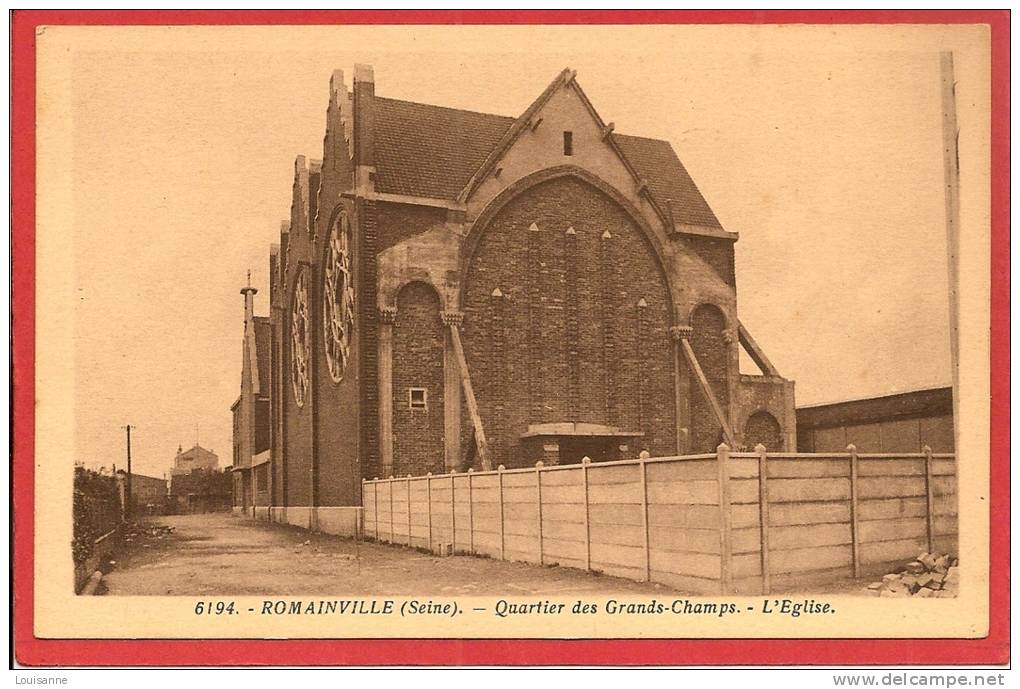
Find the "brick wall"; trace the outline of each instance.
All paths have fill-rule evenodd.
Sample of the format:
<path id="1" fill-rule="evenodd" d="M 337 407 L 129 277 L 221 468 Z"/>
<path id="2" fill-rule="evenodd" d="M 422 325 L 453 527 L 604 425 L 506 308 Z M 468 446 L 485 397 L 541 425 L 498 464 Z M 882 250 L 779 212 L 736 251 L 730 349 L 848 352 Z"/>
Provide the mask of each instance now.
<path id="1" fill-rule="evenodd" d="M 728 346 L 724 336 L 726 321 L 721 311 L 712 304 L 703 304 L 696 308 L 691 318 L 692 327 L 691 346 L 721 408 L 725 411 L 729 405 L 728 382 Z M 691 413 L 691 452 L 697 453 L 713 451 L 722 440 L 720 425 L 693 372 L 690 376 L 689 394 Z"/>
<path id="2" fill-rule="evenodd" d="M 272 472 L 271 480 L 273 505 L 284 505 L 285 493 L 284 487 L 286 482 L 285 459 L 283 452 L 282 421 L 282 402 L 283 380 L 280 367 L 281 351 L 281 342 L 279 318 L 274 308 L 272 319 L 272 362 L 270 406 L 272 427 L 271 442 Z M 275 301 L 276 290 L 272 289 L 272 293 Z"/>
<path id="3" fill-rule="evenodd" d="M 348 363 L 339 382 L 333 381 L 325 354 L 325 337 L 323 323 L 323 288 L 322 279 L 331 229 L 329 221 L 339 222 L 339 216 L 332 208 L 328 213 L 323 207 L 315 249 L 318 265 L 319 281 L 314 292 L 314 303 L 310 306 L 315 322 L 313 336 L 313 351 L 315 378 L 311 384 L 315 388 L 316 424 L 316 462 L 317 506 L 356 505 L 360 497 L 357 485 L 361 478 L 358 462 L 359 446 L 359 415 L 360 407 L 358 377 L 359 355 L 362 346 L 358 334 L 364 322 L 357 309 L 364 296 L 358 288 L 355 293 L 356 322 L 350 346 Z M 356 285 L 361 270 L 353 261 L 357 261 L 358 249 L 356 236 L 354 240 L 352 265 Z M 348 218 L 352 215 L 347 205 Z M 356 234 L 352 226 L 352 236 Z"/>
<path id="4" fill-rule="evenodd" d="M 439 314 L 439 297 L 431 287 L 421 282 L 413 282 L 403 287 L 398 295 L 396 319 L 393 325 L 393 407 L 394 475 L 441 473 L 444 469 L 444 414 L 443 367 L 444 333 Z M 409 388 L 425 388 L 427 395 L 427 408 L 423 410 L 409 408 Z"/>
<path id="5" fill-rule="evenodd" d="M 291 372 L 292 345 L 290 316 L 288 311 L 285 330 L 283 366 L 284 383 L 283 388 L 283 406 L 286 428 L 287 480 L 287 505 L 310 505 L 312 497 L 311 482 L 312 455 L 311 394 L 306 394 L 303 408 L 297 405 L 295 398 Z M 289 300 L 293 292 L 293 282 L 288 296 Z M 310 303 L 310 310 L 314 312 L 314 306 Z"/>
<path id="6" fill-rule="evenodd" d="M 672 370 L 669 335 L 670 311 L 667 288 L 656 258 L 641 231 L 619 206 L 593 187 L 575 178 L 558 178 L 533 187 L 504 206 L 483 231 L 470 264 L 464 290 L 464 348 L 495 464 L 518 466 L 527 461 L 520 455 L 517 438 L 530 424 L 569 421 L 614 425 L 646 433 L 644 441 L 654 455 L 670 453 L 674 448 Z M 502 296 L 492 296 L 497 287 Z"/>
<path id="7" fill-rule="evenodd" d="M 766 411 L 758 411 L 751 415 L 745 425 L 743 433 L 743 445 L 751 450 L 760 444 L 773 451 L 783 451 L 784 447 L 780 425 L 774 416 Z"/>
<path id="8" fill-rule="evenodd" d="M 255 444 L 253 452 L 258 454 L 270 448 L 270 401 L 267 397 L 263 397 L 256 400 L 255 405 Z"/>
<path id="9" fill-rule="evenodd" d="M 360 462 L 359 471 L 365 477 L 378 475 L 379 466 L 378 409 L 378 342 L 377 261 L 379 232 L 378 211 L 379 204 L 369 201 L 359 201 L 356 211 L 354 228 L 355 242 L 355 281 L 358 286 L 357 305 L 358 322 L 356 327 L 357 357 L 352 360 L 358 367 L 358 374 L 362 382 L 359 403 L 360 424 L 358 457 Z M 355 496 L 359 492 L 356 485 L 351 487 Z"/>

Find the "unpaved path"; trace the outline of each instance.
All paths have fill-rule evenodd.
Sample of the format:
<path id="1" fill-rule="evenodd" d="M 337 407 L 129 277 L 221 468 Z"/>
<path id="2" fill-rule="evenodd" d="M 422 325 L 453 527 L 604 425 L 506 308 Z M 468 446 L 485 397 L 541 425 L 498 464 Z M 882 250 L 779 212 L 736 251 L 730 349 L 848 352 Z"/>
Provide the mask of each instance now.
<path id="1" fill-rule="evenodd" d="M 615 594 L 646 595 L 671 591 L 665 587 L 592 574 L 565 568 L 545 567 L 467 556 L 439 557 L 396 546 L 362 543 L 323 534 L 313 534 L 299 528 L 253 521 L 225 513 L 151 517 L 147 525 L 173 527 L 173 531 L 158 537 L 158 528 L 127 541 L 116 556 L 116 564 L 103 580 L 108 595 L 347 595 L 370 596 L 393 595 L 544 595 L 589 594 L 594 596 Z"/>

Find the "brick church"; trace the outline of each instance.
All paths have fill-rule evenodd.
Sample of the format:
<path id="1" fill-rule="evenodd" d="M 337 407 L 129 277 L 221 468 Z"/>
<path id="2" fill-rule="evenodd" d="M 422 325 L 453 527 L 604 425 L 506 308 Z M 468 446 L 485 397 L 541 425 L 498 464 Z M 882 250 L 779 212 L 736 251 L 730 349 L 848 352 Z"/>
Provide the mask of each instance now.
<path id="1" fill-rule="evenodd" d="M 586 456 L 596 461 L 714 451 L 718 443 L 792 451 L 796 448 L 793 383 L 782 377 L 738 320 L 734 260 L 736 234 L 723 228 L 668 142 L 620 133 L 602 119 L 569 69 L 559 74 L 518 118 L 473 112 L 377 96 L 373 70 L 359 64 L 349 87 L 340 71 L 331 77 L 322 160 L 296 159 L 290 215 L 270 253 L 270 314 L 254 316 L 251 285 L 246 288 L 241 396 L 234 406 L 236 508 L 298 508 L 358 505 L 362 478 L 578 462 Z M 743 349 L 761 372 L 748 376 L 738 370 Z"/>

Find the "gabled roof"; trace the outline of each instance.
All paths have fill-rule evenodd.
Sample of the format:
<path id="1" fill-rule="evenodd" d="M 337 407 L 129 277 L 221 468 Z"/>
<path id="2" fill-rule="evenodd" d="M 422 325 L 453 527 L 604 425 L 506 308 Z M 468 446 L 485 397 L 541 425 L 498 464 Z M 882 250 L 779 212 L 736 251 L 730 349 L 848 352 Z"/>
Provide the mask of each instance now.
<path id="1" fill-rule="evenodd" d="M 556 78 L 537 100 L 518 118 L 456 109 L 381 97 L 375 97 L 375 187 L 378 192 L 455 201 L 477 175 L 493 164 L 527 124 L 555 88 L 561 86 L 568 75 L 566 71 Z M 669 143 L 665 141 L 613 133 L 609 138 L 633 172 L 646 183 L 652 199 L 661 212 L 669 212 L 676 224 L 721 228 L 721 225 Z"/>
<path id="2" fill-rule="evenodd" d="M 647 183 L 650 191 L 658 203 L 671 211 L 676 223 L 721 228 L 720 223 L 668 141 L 613 133 L 622 152 Z"/>
<path id="3" fill-rule="evenodd" d="M 207 456 L 216 457 L 215 453 L 195 443 L 190 449 L 178 452 L 177 456 L 181 457 L 190 456 Z"/>
<path id="4" fill-rule="evenodd" d="M 375 187 L 379 192 L 443 199 L 455 199 L 464 186 L 513 122 L 515 118 L 377 97 L 375 101 Z"/>

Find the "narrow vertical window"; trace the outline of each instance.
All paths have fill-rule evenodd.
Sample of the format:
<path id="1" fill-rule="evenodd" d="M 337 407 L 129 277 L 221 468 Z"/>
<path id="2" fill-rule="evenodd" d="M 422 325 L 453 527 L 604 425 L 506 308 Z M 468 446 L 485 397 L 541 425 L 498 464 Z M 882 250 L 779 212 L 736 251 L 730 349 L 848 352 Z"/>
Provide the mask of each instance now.
<path id="1" fill-rule="evenodd" d="M 572 156 L 573 154 L 572 131 L 563 131 L 563 152 L 565 156 Z"/>

